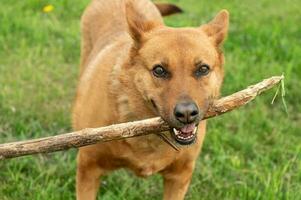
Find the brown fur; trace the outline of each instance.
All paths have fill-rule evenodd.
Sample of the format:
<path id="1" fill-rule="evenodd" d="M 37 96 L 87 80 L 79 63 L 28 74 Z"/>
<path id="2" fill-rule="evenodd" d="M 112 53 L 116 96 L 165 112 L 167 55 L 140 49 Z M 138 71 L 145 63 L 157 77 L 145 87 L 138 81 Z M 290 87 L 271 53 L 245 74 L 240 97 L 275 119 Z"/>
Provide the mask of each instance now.
<path id="1" fill-rule="evenodd" d="M 166 16 L 171 15 L 177 13 L 181 13 L 183 12 L 181 8 L 177 7 L 176 5 L 163 3 L 155 3 L 156 8 L 157 7 L 160 12 L 162 16 Z"/>
<path id="2" fill-rule="evenodd" d="M 81 74 L 78 89 L 73 111 L 73 126 L 75 130 L 91 127 L 98 127 L 123 122 L 160 116 L 173 126 L 178 126 L 173 117 L 173 108 L 179 99 L 188 97 L 196 102 L 200 110 L 204 113 L 213 98 L 217 98 L 223 77 L 223 55 L 219 48 L 226 35 L 228 27 L 228 11 L 221 11 L 213 21 L 198 28 L 170 28 L 165 26 L 158 10 L 150 0 L 93 0 L 82 15 Z M 200 121 L 198 129 L 198 135 L 196 143 L 188 147 L 184 147 L 178 152 L 173 149 L 155 134 L 117 141 L 107 142 L 80 148 L 78 155 L 77 184 L 77 199 L 82 200 L 95 199 L 99 185 L 99 177 L 111 171 L 122 167 L 132 170 L 136 175 L 145 177 L 159 172 L 164 178 L 164 200 L 178 200 L 183 199 L 190 181 L 197 157 L 200 151 L 205 134 L 206 121 Z M 162 62 L 171 73 L 171 77 L 167 79 L 159 79 L 153 76 L 151 72 L 153 65 Z M 199 79 L 192 77 L 196 67 L 195 63 L 200 61 L 204 62 L 211 66 L 211 73 Z M 157 106 L 152 105 L 152 100 Z"/>

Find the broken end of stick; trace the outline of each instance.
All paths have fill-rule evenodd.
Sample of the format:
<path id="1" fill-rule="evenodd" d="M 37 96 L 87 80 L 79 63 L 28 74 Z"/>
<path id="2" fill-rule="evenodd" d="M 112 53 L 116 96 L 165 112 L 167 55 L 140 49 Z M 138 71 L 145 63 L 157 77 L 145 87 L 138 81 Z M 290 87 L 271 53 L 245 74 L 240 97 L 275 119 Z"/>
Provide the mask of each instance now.
<path id="1" fill-rule="evenodd" d="M 280 77 L 282 79 L 286 78 L 285 77 L 283 73 Z"/>
<path id="2" fill-rule="evenodd" d="M 284 80 L 284 76 L 283 74 L 280 76 L 273 76 L 262 81 L 256 84 L 250 86 L 245 89 L 228 96 L 222 98 L 214 101 L 212 105 L 209 108 L 205 116 L 205 118 L 211 118 L 225 113 L 231 111 L 248 103 L 254 99 L 263 92 L 270 89 Z"/>
<path id="3" fill-rule="evenodd" d="M 283 73 L 282 75 L 278 76 L 273 76 L 267 79 L 264 79 L 264 81 L 267 80 L 274 80 L 276 85 L 278 83 L 285 79 L 285 77 Z"/>

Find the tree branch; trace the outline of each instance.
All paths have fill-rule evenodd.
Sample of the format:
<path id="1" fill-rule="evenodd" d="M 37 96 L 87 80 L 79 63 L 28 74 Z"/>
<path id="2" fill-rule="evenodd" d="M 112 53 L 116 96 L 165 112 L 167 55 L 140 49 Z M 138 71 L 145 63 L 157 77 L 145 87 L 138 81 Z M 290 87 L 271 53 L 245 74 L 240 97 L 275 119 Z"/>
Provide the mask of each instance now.
<path id="1" fill-rule="evenodd" d="M 169 126 L 159 117 L 138 121 L 119 124 L 96 128 L 89 128 L 74 132 L 53 136 L 43 138 L 11 143 L 0 144 L 0 160 L 3 159 L 41 153 L 46 153 L 65 150 L 72 148 L 76 148 L 101 142 L 145 135 L 156 132 L 160 132 L 169 130 Z M 206 119 L 220 115 L 244 105 L 251 101 L 262 92 L 271 88 L 284 79 L 284 76 L 276 76 L 272 77 L 233 94 L 222 98 L 213 102 L 205 116 L 204 119 Z"/>

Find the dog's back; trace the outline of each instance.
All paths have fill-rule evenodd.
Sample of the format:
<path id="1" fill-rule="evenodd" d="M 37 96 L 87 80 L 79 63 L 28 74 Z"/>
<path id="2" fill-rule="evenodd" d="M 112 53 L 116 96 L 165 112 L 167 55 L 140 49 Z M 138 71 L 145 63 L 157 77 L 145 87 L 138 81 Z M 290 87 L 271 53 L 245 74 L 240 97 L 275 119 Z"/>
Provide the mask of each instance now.
<path id="1" fill-rule="evenodd" d="M 84 12 L 81 22 L 81 32 L 82 36 L 81 53 L 81 65 L 80 74 L 82 74 L 85 68 L 106 45 L 110 43 L 113 43 L 117 36 L 124 35 L 124 41 L 128 35 L 128 27 L 126 19 L 125 6 L 126 2 L 131 2 L 135 11 L 140 13 L 151 21 L 155 21 L 162 22 L 162 18 L 158 9 L 154 5 L 153 3 L 148 0 L 93 0 Z"/>
<path id="2" fill-rule="evenodd" d="M 81 52 L 80 79 L 73 111 L 73 128 L 77 130 L 89 127 L 103 126 L 113 123 L 117 123 L 113 114 L 105 119 L 101 119 L 99 115 L 103 116 L 106 113 L 114 113 L 114 106 L 108 99 L 108 95 L 114 91 L 109 91 L 112 84 L 110 80 L 116 78 L 111 76 L 112 72 L 122 65 L 127 58 L 130 48 L 132 44 L 132 40 L 128 32 L 128 27 L 125 10 L 126 3 L 131 4 L 135 12 L 140 13 L 148 20 L 163 23 L 160 13 L 153 3 L 147 0 L 93 0 L 84 12 L 81 21 L 81 32 L 82 36 L 81 43 Z M 101 94 L 90 93 L 86 94 L 89 91 L 94 91 L 101 91 Z M 98 111 L 102 113 L 96 111 L 91 107 L 99 107 Z M 90 105 L 88 109 L 81 102 Z M 99 86 L 96 88 L 91 88 L 94 86 Z M 101 102 L 96 100 L 100 98 Z"/>

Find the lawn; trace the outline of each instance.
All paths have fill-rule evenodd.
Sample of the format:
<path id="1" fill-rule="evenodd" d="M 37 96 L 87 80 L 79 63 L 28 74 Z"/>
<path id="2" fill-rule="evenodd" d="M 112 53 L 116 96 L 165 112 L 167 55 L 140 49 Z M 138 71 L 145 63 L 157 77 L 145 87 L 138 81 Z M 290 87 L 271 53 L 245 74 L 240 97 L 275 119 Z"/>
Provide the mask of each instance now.
<path id="1" fill-rule="evenodd" d="M 190 200 L 243 199 L 262 199 L 267 200 L 282 199 L 301 200 L 301 55 L 300 0 L 260 0 L 228 1 L 172 0 L 186 10 L 183 14 L 166 18 L 166 23 L 171 26 L 196 26 L 209 20 L 221 9 L 226 8 L 231 13 L 230 33 L 224 47 L 226 58 L 226 72 L 223 90 L 223 95 L 229 94 L 273 75 L 285 74 L 286 101 L 288 106 L 288 115 L 285 111 L 281 98 L 277 98 L 275 103 L 270 105 L 276 88 L 264 94 L 248 105 L 231 113 L 209 120 L 208 130 L 202 153 L 198 159 L 197 166 L 186 198 Z M 79 22 L 81 14 L 88 2 L 87 0 L 49 0 L 1 1 L 0 8 L 0 143 L 35 138 L 63 133 L 71 130 L 70 121 L 70 112 L 78 75 L 80 40 Z M 0 200 L 27 199 L 55 200 L 75 198 L 75 188 L 76 150 L 51 154 L 30 156 L 15 159 L 0 161 Z M 101 199 L 110 200 L 118 200 L 161 199 L 162 191 L 162 180 L 158 175 L 147 179 L 140 179 L 125 170 L 120 170 L 102 179 Z M 49 13 L 42 13 L 42 7 L 50 3 L 55 9 Z"/>

